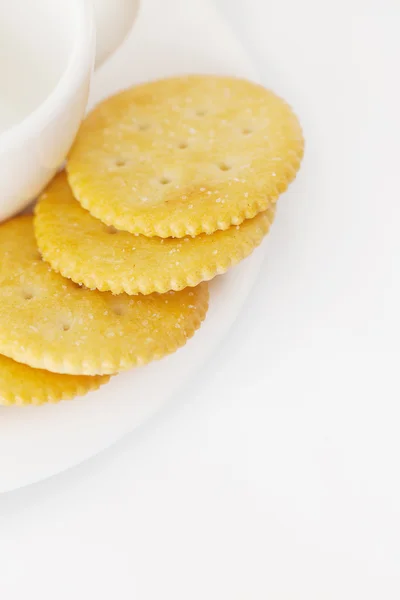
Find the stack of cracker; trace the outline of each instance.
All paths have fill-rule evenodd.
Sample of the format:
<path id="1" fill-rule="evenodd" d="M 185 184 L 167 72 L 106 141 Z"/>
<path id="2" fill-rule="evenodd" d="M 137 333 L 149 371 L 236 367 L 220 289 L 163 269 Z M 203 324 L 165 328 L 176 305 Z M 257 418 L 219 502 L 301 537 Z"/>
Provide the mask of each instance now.
<path id="1" fill-rule="evenodd" d="M 226 77 L 188 76 L 152 82 L 129 89 L 101 103 L 84 121 L 69 156 L 65 172 L 58 174 L 41 196 L 35 208 L 35 217 L 18 217 L 0 226 L 0 248 L 5 266 L 0 274 L 0 353 L 6 356 L 0 359 L 0 402 L 10 404 L 55 401 L 83 393 L 104 383 L 110 375 L 158 359 L 184 345 L 204 320 L 208 305 L 208 281 L 248 256 L 261 242 L 273 222 L 276 201 L 298 171 L 303 151 L 303 138 L 299 123 L 287 104 L 271 92 L 249 81 Z"/>

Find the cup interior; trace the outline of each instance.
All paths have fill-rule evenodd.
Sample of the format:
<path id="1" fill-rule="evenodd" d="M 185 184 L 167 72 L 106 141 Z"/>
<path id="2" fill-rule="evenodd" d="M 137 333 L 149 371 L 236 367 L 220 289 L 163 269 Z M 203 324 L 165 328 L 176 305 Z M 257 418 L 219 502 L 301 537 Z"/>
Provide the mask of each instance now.
<path id="1" fill-rule="evenodd" d="M 0 92 L 0 134 L 21 122 L 37 108 L 38 108 L 55 88 L 66 69 L 77 37 L 80 24 L 79 16 L 81 7 L 78 0 L 68 0 L 61 3 L 55 0 L 36 0 L 32 1 L 22 0 L 0 0 L 0 75 L 1 79 Z"/>

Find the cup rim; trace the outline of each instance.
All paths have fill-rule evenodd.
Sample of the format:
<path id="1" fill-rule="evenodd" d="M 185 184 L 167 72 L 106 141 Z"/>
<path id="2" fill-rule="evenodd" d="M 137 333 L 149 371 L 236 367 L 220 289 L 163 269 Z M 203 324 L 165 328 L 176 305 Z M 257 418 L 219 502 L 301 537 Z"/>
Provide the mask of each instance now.
<path id="1" fill-rule="evenodd" d="M 82 75 L 87 71 L 88 58 L 93 69 L 95 54 L 95 38 L 94 15 L 91 0 L 69 0 L 76 10 L 79 21 L 76 38 L 66 66 L 57 83 L 50 93 L 41 104 L 37 107 L 22 120 L 0 134 L 0 154 L 8 150 L 11 146 L 18 145 L 38 131 L 44 128 L 68 96 L 73 83 L 80 80 Z"/>

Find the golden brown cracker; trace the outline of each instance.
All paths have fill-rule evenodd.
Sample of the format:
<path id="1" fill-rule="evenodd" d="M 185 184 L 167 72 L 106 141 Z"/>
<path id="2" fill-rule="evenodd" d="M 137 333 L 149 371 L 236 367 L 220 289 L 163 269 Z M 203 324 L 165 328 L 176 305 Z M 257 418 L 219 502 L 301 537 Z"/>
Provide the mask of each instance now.
<path id="1" fill-rule="evenodd" d="M 232 226 L 224 231 L 218 231 L 211 235 L 201 234 L 195 237 L 167 238 L 138 236 L 107 226 L 95 218 L 74 199 L 64 173 L 53 180 L 39 200 L 34 221 L 35 232 L 39 249 L 44 259 L 57 271 L 76 282 L 89 288 L 116 293 L 138 294 L 163 293 L 170 290 L 180 290 L 188 286 L 194 286 L 224 272 L 250 254 L 267 233 L 274 216 L 274 207 L 237 226 Z"/>
<path id="2" fill-rule="evenodd" d="M 193 75 L 156 81 L 131 88 L 102 102 L 84 121 L 69 156 L 67 167 L 69 181 L 75 197 L 93 215 L 108 225 L 137 234 L 164 237 L 181 237 L 224 230 L 254 216 L 270 207 L 295 176 L 303 153 L 303 136 L 298 120 L 287 104 L 272 92 L 250 81 L 229 77 Z"/>
<path id="3" fill-rule="evenodd" d="M 0 274 L 0 353 L 33 367 L 61 373 L 92 375 L 113 373 L 160 358 L 182 346 L 200 325 L 206 314 L 208 303 L 208 289 L 206 284 L 165 295 L 153 294 L 148 296 L 134 297 L 123 294 L 116 296 L 108 292 L 91 291 L 81 287 L 52 270 L 48 264 L 42 260 L 37 248 L 33 230 L 33 217 L 21 216 L 0 225 L 0 255 L 2 259 Z"/>
<path id="4" fill-rule="evenodd" d="M 20 363 L 0 354 L 0 405 L 6 406 L 21 405 L 39 405 L 47 403 L 54 403 L 64 400 L 71 399 L 97 389 L 109 380 L 109 376 L 98 376 L 70 375 L 54 373 L 41 369 L 35 369 L 27 365 Z"/>

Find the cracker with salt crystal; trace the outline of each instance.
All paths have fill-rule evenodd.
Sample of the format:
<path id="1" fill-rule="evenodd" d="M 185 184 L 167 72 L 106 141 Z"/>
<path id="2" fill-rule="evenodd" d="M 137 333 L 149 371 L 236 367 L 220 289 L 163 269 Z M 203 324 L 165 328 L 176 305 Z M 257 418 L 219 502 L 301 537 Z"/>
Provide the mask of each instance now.
<path id="1" fill-rule="evenodd" d="M 255 216 L 272 205 L 296 175 L 303 153 L 303 136 L 298 120 L 288 105 L 274 93 L 250 81 L 229 77 L 191 75 L 150 82 L 124 91 L 102 102 L 84 121 L 69 156 L 67 167 L 69 181 L 74 195 L 84 208 L 107 225 L 136 234 L 164 237 L 181 237 L 227 229 Z"/>
<path id="2" fill-rule="evenodd" d="M 92 289 L 116 293 L 139 294 L 162 293 L 172 290 L 180 290 L 188 286 L 195 286 L 204 281 L 223 273 L 249 255 L 261 242 L 268 231 L 274 216 L 274 208 L 270 208 L 240 225 L 208 235 L 203 233 L 195 237 L 169 238 L 139 236 L 107 226 L 83 209 L 73 196 L 65 176 L 62 172 L 49 185 L 36 206 L 34 224 L 36 238 L 40 252 L 53 269 L 77 283 Z"/>
<path id="3" fill-rule="evenodd" d="M 35 369 L 29 366 L 15 361 L 0 354 L 0 405 L 7 406 L 38 405 L 49 403 L 56 403 L 62 400 L 68 400 L 87 393 L 98 388 L 109 381 L 109 376 L 84 376 L 53 373 L 42 369 Z"/>
<path id="4" fill-rule="evenodd" d="M 207 284 L 163 295 L 155 294 L 140 297 L 123 294 L 116 296 L 109 292 L 92 291 L 81 287 L 52 270 L 50 266 L 42 260 L 37 248 L 33 228 L 33 216 L 22 216 L 0 224 L 0 254 L 2 261 L 0 272 L 0 353 L 30 366 L 60 373 L 91 375 L 111 374 L 150 362 L 174 351 L 184 344 L 194 333 L 205 317 L 208 305 L 208 291 Z"/>

